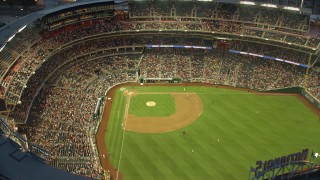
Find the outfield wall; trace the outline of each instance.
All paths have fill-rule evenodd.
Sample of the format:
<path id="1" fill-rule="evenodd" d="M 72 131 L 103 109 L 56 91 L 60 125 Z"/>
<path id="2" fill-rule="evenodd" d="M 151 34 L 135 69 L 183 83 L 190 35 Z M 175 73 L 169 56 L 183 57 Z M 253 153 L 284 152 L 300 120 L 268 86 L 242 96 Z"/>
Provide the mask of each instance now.
<path id="1" fill-rule="evenodd" d="M 260 91 L 263 92 L 271 92 L 282 93 L 286 93 L 301 94 L 302 95 L 309 101 L 318 109 L 320 109 L 320 102 L 312 95 L 306 90 L 304 88 L 300 87 L 290 87 L 288 88 L 276 89 L 264 91 Z"/>
<path id="2" fill-rule="evenodd" d="M 297 94 L 301 94 L 303 90 L 303 88 L 299 87 L 289 87 L 287 88 L 282 88 L 267 90 L 259 91 L 262 92 L 267 92 L 282 93 L 288 93 Z"/>

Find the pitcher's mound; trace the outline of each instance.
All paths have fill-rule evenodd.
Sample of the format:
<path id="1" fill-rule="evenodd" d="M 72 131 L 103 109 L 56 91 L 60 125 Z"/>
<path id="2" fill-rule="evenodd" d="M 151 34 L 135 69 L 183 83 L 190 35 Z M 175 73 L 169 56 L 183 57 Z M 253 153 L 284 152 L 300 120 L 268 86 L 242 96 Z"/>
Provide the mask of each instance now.
<path id="1" fill-rule="evenodd" d="M 146 105 L 150 107 L 152 107 L 156 106 L 156 102 L 152 101 L 148 101 L 147 103 L 146 101 Z"/>

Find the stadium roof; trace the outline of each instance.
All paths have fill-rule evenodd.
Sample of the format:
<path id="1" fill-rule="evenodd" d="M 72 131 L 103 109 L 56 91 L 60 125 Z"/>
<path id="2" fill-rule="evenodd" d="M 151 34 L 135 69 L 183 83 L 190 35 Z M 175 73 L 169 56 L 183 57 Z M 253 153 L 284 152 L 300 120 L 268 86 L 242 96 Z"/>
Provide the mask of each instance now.
<path id="1" fill-rule="evenodd" d="M 97 3 L 112 2 L 112 0 L 93 0 L 86 2 L 82 2 L 64 5 L 62 6 L 58 6 L 54 8 L 50 9 L 46 9 L 29 14 L 20 18 L 1 28 L 0 29 L 0 49 L 4 46 L 8 39 L 12 36 L 21 28 L 26 25 L 31 23 L 36 20 L 43 17 L 44 16 L 51 13 L 65 9 L 66 9 L 82 5 Z"/>
<path id="2" fill-rule="evenodd" d="M 40 160 L 35 157 L 31 153 L 21 151 L 19 145 L 10 139 L 2 135 L 3 133 L 0 128 L 0 152 L 1 150 L 0 157 L 0 179 L 17 179 L 30 180 L 39 179 L 54 180 L 58 179 L 62 180 L 66 179 L 67 180 L 83 180 L 92 179 L 85 177 L 81 176 L 70 173 L 67 173 L 63 170 L 52 167 Z"/>

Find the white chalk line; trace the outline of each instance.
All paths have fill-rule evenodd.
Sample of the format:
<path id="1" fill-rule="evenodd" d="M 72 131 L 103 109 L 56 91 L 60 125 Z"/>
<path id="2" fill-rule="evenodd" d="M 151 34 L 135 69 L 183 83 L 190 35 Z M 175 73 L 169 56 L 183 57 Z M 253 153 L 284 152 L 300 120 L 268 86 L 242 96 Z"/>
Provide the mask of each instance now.
<path id="1" fill-rule="evenodd" d="M 234 95 L 255 95 L 251 93 L 206 93 L 190 92 L 134 92 L 131 94 L 135 95 L 140 94 L 186 94 L 186 95 L 190 94 L 194 94 L 215 95 L 215 94 L 218 95 L 229 95 L 227 94 Z"/>
<path id="2" fill-rule="evenodd" d="M 128 115 L 129 106 L 131 98 L 131 94 L 128 94 L 126 107 L 125 109 L 124 120 L 122 124 L 122 127 L 123 131 L 121 144 L 120 153 L 118 164 L 117 173 L 116 180 L 118 180 L 119 176 L 120 168 L 121 160 L 123 148 L 125 135 L 126 129 L 125 131 L 126 127 L 126 123 Z"/>

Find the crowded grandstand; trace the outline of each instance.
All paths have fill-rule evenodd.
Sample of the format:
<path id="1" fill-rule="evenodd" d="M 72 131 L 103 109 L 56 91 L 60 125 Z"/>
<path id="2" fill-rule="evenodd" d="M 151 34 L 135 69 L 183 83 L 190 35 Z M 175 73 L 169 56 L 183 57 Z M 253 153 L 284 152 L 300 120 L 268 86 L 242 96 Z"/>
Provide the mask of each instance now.
<path id="1" fill-rule="evenodd" d="M 281 6 L 274 8 L 263 6 L 263 2 L 255 2 L 254 6 L 240 3 L 226 3 L 218 1 L 201 1 L 197 0 L 187 1 L 170 0 L 166 1 L 139 1 L 132 0 L 118 3 L 113 1 L 102 2 L 100 1 L 68 6 L 43 14 L 29 23 L 20 27 L 2 43 L 0 50 L 1 102 L 1 114 L 10 133 L 15 132 L 23 137 L 24 141 L 17 138 L 12 138 L 27 151 L 31 151 L 27 144 L 36 144 L 34 152 L 51 166 L 82 176 L 100 179 L 111 175 L 101 167 L 100 159 L 102 155 L 98 152 L 95 137 L 99 121 L 94 112 L 97 100 L 105 95 L 106 91 L 119 83 L 132 82 L 142 82 L 146 79 L 163 82 L 173 78 L 186 82 L 198 82 L 244 88 L 260 91 L 296 87 L 301 87 L 316 107 L 320 109 L 320 71 L 319 52 L 320 39 L 318 28 L 311 22 L 309 14 L 296 7 L 300 11 L 291 11 Z"/>

